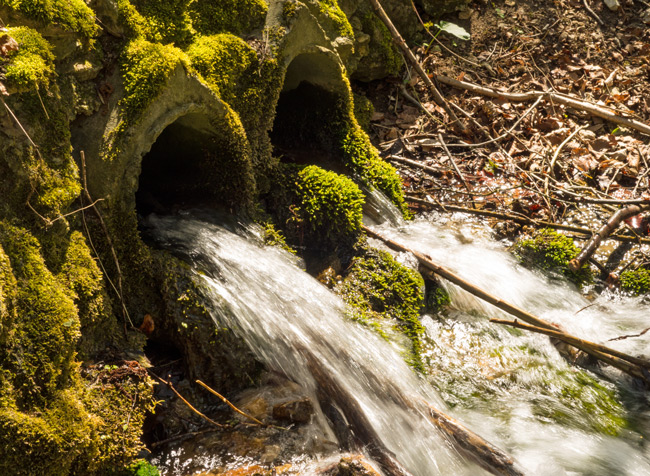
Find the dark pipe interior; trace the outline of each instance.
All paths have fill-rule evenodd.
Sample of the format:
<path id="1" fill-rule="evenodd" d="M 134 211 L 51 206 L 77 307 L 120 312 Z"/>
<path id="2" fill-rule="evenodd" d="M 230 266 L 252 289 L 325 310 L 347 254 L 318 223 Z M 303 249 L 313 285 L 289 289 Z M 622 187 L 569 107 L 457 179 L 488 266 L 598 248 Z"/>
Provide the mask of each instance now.
<path id="1" fill-rule="evenodd" d="M 207 131 L 201 127 L 205 118 L 196 114 L 190 114 L 173 123 L 163 130 L 147 154 L 143 157 L 138 189 L 136 193 L 136 208 L 139 215 L 145 216 L 151 213 L 165 214 L 173 212 L 181 208 L 196 206 L 209 200 L 210 196 L 206 170 L 206 146 L 211 143 L 211 137 Z"/>
<path id="2" fill-rule="evenodd" d="M 337 135 L 337 126 L 341 124 L 342 101 L 340 96 L 308 81 L 302 81 L 296 88 L 282 92 L 279 98 L 273 128 L 271 132 L 271 140 L 274 146 L 274 155 L 286 163 L 311 164 L 316 164 L 324 168 L 341 172 L 340 162 L 337 158 L 336 149 L 340 139 Z"/>

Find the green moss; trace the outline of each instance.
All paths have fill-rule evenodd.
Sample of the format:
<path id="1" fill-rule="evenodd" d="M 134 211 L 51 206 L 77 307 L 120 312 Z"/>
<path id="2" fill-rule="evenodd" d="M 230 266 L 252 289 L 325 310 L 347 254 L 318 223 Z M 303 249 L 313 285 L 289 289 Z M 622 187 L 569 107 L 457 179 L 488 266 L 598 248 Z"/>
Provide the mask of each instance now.
<path id="1" fill-rule="evenodd" d="M 41 22 L 45 26 L 51 24 L 56 24 L 65 30 L 77 33 L 86 38 L 91 38 L 97 33 L 98 28 L 95 22 L 95 17 L 94 13 L 86 4 L 83 0 L 0 0 L 0 6 L 7 6 L 31 19 Z"/>
<path id="2" fill-rule="evenodd" d="M 360 16 L 363 31 L 371 35 L 372 41 L 370 46 L 372 49 L 372 57 L 380 58 L 383 69 L 390 75 L 398 76 L 403 65 L 403 60 L 399 50 L 395 44 L 390 32 L 383 22 L 376 16 L 372 10 L 368 9 L 364 14 Z"/>
<path id="3" fill-rule="evenodd" d="M 572 239 L 551 229 L 541 229 L 530 239 L 523 239 L 518 241 L 513 248 L 513 252 L 525 264 L 553 272 L 560 273 L 579 286 L 592 282 L 592 274 L 587 264 L 575 272 L 571 271 L 568 266 L 570 261 L 578 256 L 580 249 L 576 247 Z"/>
<path id="4" fill-rule="evenodd" d="M 308 166 L 300 169 L 294 169 L 289 172 L 289 192 L 292 198 L 289 208 L 288 228 L 291 237 L 303 244 L 307 241 L 312 245 L 334 244 L 339 241 L 353 240 L 360 230 L 362 215 L 363 194 L 355 183 L 346 177 L 323 169 L 317 166 Z"/>
<path id="5" fill-rule="evenodd" d="M 19 46 L 19 50 L 10 52 L 7 58 L 9 63 L 5 66 L 6 71 L 5 76 L 9 87 L 21 91 L 33 89 L 47 88 L 54 73 L 54 57 L 51 46 L 36 30 L 26 27 L 8 28 L 9 35 L 15 39 Z"/>
<path id="6" fill-rule="evenodd" d="M 273 133 L 285 148 L 312 148 L 322 152 L 327 152 L 344 166 L 350 175 L 356 175 L 364 184 L 380 189 L 402 212 L 406 218 L 410 216 L 404 200 L 401 181 L 394 167 L 382 160 L 366 134 L 357 123 L 353 113 L 352 99 L 347 95 L 331 92 L 304 81 L 296 89 L 284 93 L 279 102 Z M 347 85 L 347 80 L 341 78 Z"/>
<path id="7" fill-rule="evenodd" d="M 241 34 L 263 26 L 268 9 L 267 3 L 262 0 L 222 0 L 218 1 L 208 0 L 197 0 L 190 5 L 190 14 L 194 27 L 202 34 L 210 34 L 226 32 Z"/>
<path id="8" fill-rule="evenodd" d="M 0 242 L 11 262 L 13 273 L 17 281 L 16 307 L 19 320 L 16 324 L 15 332 L 8 345 L 2 366 L 11 370 L 14 375 L 13 385 L 17 394 L 17 400 L 25 403 L 44 403 L 53 396 L 56 390 L 62 388 L 68 384 L 73 365 L 75 345 L 79 335 L 79 321 L 76 309 L 65 288 L 48 270 L 41 255 L 39 243 L 27 230 L 14 227 L 2 222 L 0 226 Z"/>
<path id="9" fill-rule="evenodd" d="M 352 309 L 352 317 L 363 322 L 375 322 L 379 319 L 393 319 L 398 327 L 411 341 L 412 349 L 409 360 L 412 365 L 419 370 L 424 370 L 421 358 L 422 340 L 424 329 L 418 318 L 424 303 L 424 281 L 419 273 L 400 264 L 386 251 L 369 248 L 360 256 L 353 259 L 349 272 L 342 284 L 338 286 L 337 290 Z"/>
<path id="10" fill-rule="evenodd" d="M 135 120 L 144 109 L 149 106 L 160 92 L 169 77 L 178 66 L 182 65 L 189 68 L 189 61 L 186 55 L 179 49 L 171 45 L 163 45 L 154 43 L 138 38 L 130 42 L 125 49 L 121 59 L 121 65 L 125 91 L 125 95 L 120 104 L 124 110 L 127 121 Z"/>
<path id="11" fill-rule="evenodd" d="M 650 290 L 650 271 L 645 268 L 638 268 L 637 270 L 631 271 L 625 271 L 620 275 L 621 289 L 627 292 L 629 292 L 635 295 L 640 295 L 648 293 Z"/>
<path id="12" fill-rule="evenodd" d="M 160 473 L 156 467 L 144 460 L 138 460 L 130 466 L 124 476 L 160 476 Z"/>
<path id="13" fill-rule="evenodd" d="M 339 35 L 351 38 L 354 38 L 353 30 L 346 16 L 339 6 L 337 0 L 319 0 L 320 9 L 334 24 Z"/>
<path id="14" fill-rule="evenodd" d="M 189 44 L 196 33 L 193 29 L 189 11 L 189 6 L 193 0 L 173 0 L 169 1 L 159 0 L 118 0 L 118 11 L 133 36 L 141 36 L 150 41 L 164 44 L 173 43 L 180 47 Z"/>
<path id="15" fill-rule="evenodd" d="M 282 13 L 283 19 L 287 22 L 291 21 L 295 16 L 297 12 L 298 8 L 298 2 L 295 0 L 287 0 L 283 5 Z"/>
<path id="16" fill-rule="evenodd" d="M 252 74 L 251 67 L 258 67 L 257 55 L 254 50 L 243 40 L 231 34 L 220 34 L 212 36 L 199 37 L 196 42 L 191 45 L 187 52 L 193 66 L 225 102 L 232 103 L 237 99 L 238 85 L 247 81 L 247 77 Z"/>
<path id="17" fill-rule="evenodd" d="M 371 101 L 365 96 L 357 94 L 353 94 L 354 104 L 354 108 L 353 110 L 355 118 L 360 127 L 367 133 L 370 133 L 370 124 L 372 116 L 374 112 L 374 107 Z"/>
<path id="18" fill-rule="evenodd" d="M 287 244 L 286 239 L 282 231 L 277 229 L 272 223 L 263 223 L 263 240 L 265 245 L 270 246 L 276 246 L 281 248 L 295 255 L 296 250 Z"/>

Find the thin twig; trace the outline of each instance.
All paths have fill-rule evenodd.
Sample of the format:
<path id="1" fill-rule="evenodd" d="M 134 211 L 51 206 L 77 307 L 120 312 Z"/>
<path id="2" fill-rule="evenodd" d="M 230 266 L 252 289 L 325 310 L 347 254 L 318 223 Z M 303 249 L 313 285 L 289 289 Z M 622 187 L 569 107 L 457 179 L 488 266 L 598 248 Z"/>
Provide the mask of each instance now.
<path id="1" fill-rule="evenodd" d="M 110 234 L 101 214 L 96 204 L 92 199 L 87 186 L 86 164 L 85 159 L 85 152 L 81 150 L 80 154 L 82 166 L 82 171 L 83 187 L 86 198 L 90 203 L 94 203 L 92 207 L 98 219 L 103 230 L 113 258 L 117 273 L 117 286 L 116 291 L 120 300 L 123 315 L 124 325 L 124 333 L 127 333 L 126 323 L 129 322 L 132 328 L 135 328 L 127 309 L 124 298 L 122 283 L 122 274 L 121 269 L 115 248 L 114 248 Z"/>
<path id="2" fill-rule="evenodd" d="M 196 414 L 205 420 L 219 428 L 225 428 L 226 426 L 216 422 L 198 410 L 183 397 L 174 387 L 171 382 L 163 379 L 155 374 L 150 370 L 147 371 L 157 379 L 169 387 L 176 396 L 184 403 Z"/>
<path id="3" fill-rule="evenodd" d="M 236 412 L 252 421 L 261 426 L 268 426 L 248 413 L 244 412 L 231 403 L 230 401 L 200 380 L 196 380 L 195 382 L 202 386 L 211 393 L 221 399 L 225 403 L 232 409 Z"/>
<path id="4" fill-rule="evenodd" d="M 444 141 L 443 137 L 441 133 L 438 134 L 438 139 L 440 143 L 445 151 L 455 170 L 459 178 L 462 182 L 470 195 L 472 200 L 472 204 L 474 208 L 477 208 L 476 204 L 474 200 L 473 196 L 471 196 L 472 192 L 471 188 L 462 174 L 452 155 L 446 145 Z"/>
<path id="5" fill-rule="evenodd" d="M 610 339 L 607 341 L 614 341 L 623 340 L 629 338 L 641 337 L 649 331 L 650 331 L 650 327 L 649 327 L 637 334 L 625 335 Z"/>
<path id="6" fill-rule="evenodd" d="M 586 9 L 591 16 L 602 26 L 604 26 L 604 23 L 599 17 L 591 8 L 588 4 L 587 1 L 588 0 L 583 0 L 583 3 Z"/>

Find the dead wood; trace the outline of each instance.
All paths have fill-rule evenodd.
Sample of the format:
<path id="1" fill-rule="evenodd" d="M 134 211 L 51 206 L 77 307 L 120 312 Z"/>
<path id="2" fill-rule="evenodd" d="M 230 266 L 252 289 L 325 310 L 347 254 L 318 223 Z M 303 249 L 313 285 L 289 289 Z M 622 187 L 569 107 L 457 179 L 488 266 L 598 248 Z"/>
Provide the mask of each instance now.
<path id="1" fill-rule="evenodd" d="M 373 428 L 357 399 L 339 384 L 331 375 L 326 368 L 308 349 L 301 346 L 300 350 L 307 361 L 309 369 L 317 384 L 319 399 L 335 405 L 342 411 L 356 439 L 370 452 L 370 456 L 378 462 L 384 472 L 391 476 L 409 475 L 410 473 L 395 459 L 395 455 L 385 447 L 380 437 Z M 513 459 L 501 450 L 471 431 L 455 420 L 420 398 L 413 399 L 406 396 L 396 387 L 386 389 L 387 398 L 391 398 L 396 403 L 426 415 L 434 425 L 440 429 L 458 451 L 495 476 L 523 476 L 522 472 L 517 468 Z"/>
<path id="2" fill-rule="evenodd" d="M 197 383 L 214 395 L 221 399 L 225 403 L 232 409 L 236 412 L 245 417 L 249 419 L 255 423 L 261 426 L 267 426 L 262 422 L 251 415 L 242 411 L 234 405 L 227 399 L 200 380 L 196 380 L 196 384 Z"/>
<path id="3" fill-rule="evenodd" d="M 416 71 L 431 93 L 436 103 L 442 107 L 452 121 L 454 125 L 462 131 L 466 130 L 465 125 L 460 121 L 447 102 L 443 97 L 429 76 L 425 71 L 408 46 L 405 41 L 388 16 L 378 0 L 370 0 L 371 3 L 377 14 L 388 29 L 394 41 L 403 52 L 406 58 Z"/>
<path id="4" fill-rule="evenodd" d="M 408 248 L 373 231 L 362 225 L 363 230 L 370 236 L 380 240 L 392 249 L 413 254 L 421 265 L 483 300 L 527 323 L 534 327 L 561 334 L 565 339 L 571 339 L 570 344 L 600 360 L 638 378 L 648 381 L 646 369 L 650 369 L 650 362 L 636 358 L 598 344 L 592 345 L 588 342 L 560 331 L 556 326 L 533 315 L 467 282 L 449 270 L 433 262 L 430 257 Z"/>
<path id="5" fill-rule="evenodd" d="M 537 99 L 541 97 L 556 104 L 561 104 L 570 108 L 587 112 L 593 115 L 607 120 L 614 123 L 634 129 L 645 134 L 650 135 L 650 125 L 631 118 L 622 116 L 618 113 L 612 111 L 600 106 L 586 102 L 570 96 L 549 91 L 533 91 L 522 93 L 512 93 L 498 90 L 494 88 L 486 87 L 463 81 L 461 81 L 441 75 L 435 75 L 436 79 L 440 82 L 458 89 L 462 89 L 486 96 L 516 102 L 520 102 Z"/>
<path id="6" fill-rule="evenodd" d="M 424 206 L 430 209 L 437 209 L 447 211 L 465 213 L 503 220 L 509 220 L 519 224 L 550 228 L 578 233 L 590 236 L 594 234 L 593 230 L 586 228 L 538 220 L 524 216 L 519 216 L 486 210 L 468 208 L 445 204 L 435 203 L 414 197 L 406 196 L 405 198 L 407 202 L 413 203 Z M 614 234 L 608 238 L 618 241 L 628 243 L 650 243 L 650 239 L 646 238 L 638 238 L 632 235 Z"/>
<path id="7" fill-rule="evenodd" d="M 605 225 L 600 228 L 597 233 L 593 234 L 590 240 L 575 259 L 571 260 L 568 267 L 574 272 L 581 268 L 588 259 L 593 255 L 600 245 L 602 241 L 610 235 L 620 224 L 625 219 L 638 214 L 642 211 L 650 208 L 650 203 L 643 205 L 630 205 L 619 210 L 609 218 Z"/>

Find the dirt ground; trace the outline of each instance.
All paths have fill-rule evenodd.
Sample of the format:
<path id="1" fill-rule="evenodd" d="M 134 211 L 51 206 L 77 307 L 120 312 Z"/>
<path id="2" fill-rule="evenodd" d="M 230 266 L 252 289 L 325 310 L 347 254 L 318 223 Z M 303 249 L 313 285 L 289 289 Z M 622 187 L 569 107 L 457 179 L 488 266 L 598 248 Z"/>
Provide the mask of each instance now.
<path id="1" fill-rule="evenodd" d="M 498 237 L 512 238 L 545 222 L 596 230 L 616 211 L 634 204 L 647 207 L 650 152 L 649 136 L 633 128 L 596 117 L 581 107 L 568 107 L 548 97 L 523 101 L 488 97 L 480 93 L 451 87 L 436 78 L 444 76 L 509 93 L 544 91 L 577 100 L 579 104 L 594 105 L 648 127 L 650 120 L 650 1 L 622 0 L 618 11 L 611 11 L 602 0 L 473 1 L 466 10 L 443 19 L 462 27 L 470 34 L 470 40 L 462 40 L 431 25 L 432 36 L 424 44 L 410 46 L 468 131 L 460 132 L 452 126 L 448 113 L 431 99 L 430 91 L 410 68 L 402 78 L 368 84 L 362 89 L 376 107 L 371 123 L 371 136 L 385 158 L 399 169 L 413 210 L 465 208 L 467 214 L 483 216 L 490 212 L 510 216 L 515 222 L 499 215 L 484 218 L 492 221 Z M 636 249 L 624 259 L 601 269 L 603 275 L 641 265 L 646 261 L 644 251 Z M 642 212 L 626 220 L 622 233 L 633 234 L 643 241 L 648 233 L 648 220 Z M 590 233 L 567 230 L 563 231 L 584 243 Z M 432 20 L 422 16 L 424 24 Z"/>

